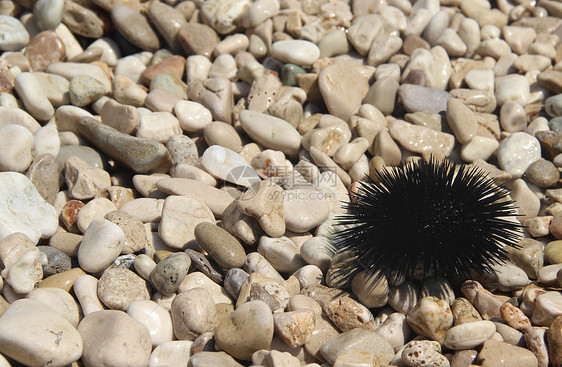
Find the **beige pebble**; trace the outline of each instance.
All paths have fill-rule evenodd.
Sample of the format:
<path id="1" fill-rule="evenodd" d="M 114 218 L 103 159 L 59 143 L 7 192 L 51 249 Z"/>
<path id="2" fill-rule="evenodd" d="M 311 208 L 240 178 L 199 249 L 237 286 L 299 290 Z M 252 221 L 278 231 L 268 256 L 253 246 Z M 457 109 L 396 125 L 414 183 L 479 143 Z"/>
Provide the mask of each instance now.
<path id="1" fill-rule="evenodd" d="M 473 112 L 463 103 L 459 99 L 452 98 L 447 101 L 447 110 L 446 112 L 447 120 L 457 139 L 461 144 L 465 144 L 471 141 L 477 131 L 478 124 Z"/>
<path id="2" fill-rule="evenodd" d="M 527 126 L 527 118 L 526 113 L 524 109 L 519 103 L 515 102 L 507 102 L 503 104 L 500 110 L 500 122 L 502 127 L 504 131 L 512 132 L 523 131 Z"/>
<path id="3" fill-rule="evenodd" d="M 389 132 L 393 139 L 395 139 L 401 146 L 410 151 L 417 153 L 432 153 L 438 156 L 448 156 L 451 154 L 454 143 L 454 136 L 450 134 L 438 132 L 425 127 L 412 125 L 400 120 L 395 120 L 390 123 Z"/>
<path id="4" fill-rule="evenodd" d="M 217 326 L 217 315 L 213 300 L 210 294 L 206 289 L 197 287 L 185 291 L 176 296 L 172 302 L 171 311 L 172 320 L 174 327 L 174 334 L 180 340 L 193 340 L 205 332 L 214 332 Z"/>
<path id="5" fill-rule="evenodd" d="M 547 367 L 549 363 L 549 358 L 547 346 L 546 335 L 547 327 L 531 327 L 525 334 L 525 340 L 529 349 L 534 353 L 537 358 L 538 362 L 538 367 Z"/>
<path id="6" fill-rule="evenodd" d="M 76 223 L 79 229 L 83 233 L 85 233 L 92 221 L 96 219 L 102 218 L 110 212 L 117 210 L 117 208 L 112 202 L 107 199 L 103 198 L 97 198 L 90 201 L 79 210 L 77 218 Z"/>
<path id="7" fill-rule="evenodd" d="M 262 236 L 259 242 L 258 251 L 278 272 L 287 273 L 291 273 L 296 271 L 306 264 L 300 255 L 298 247 L 289 239 L 286 237 L 274 238 L 270 238 L 266 236 Z"/>
<path id="8" fill-rule="evenodd" d="M 93 167 L 82 159 L 76 156 L 72 156 L 66 160 L 65 167 L 65 180 L 67 184 L 70 196 L 80 200 L 93 198 L 97 193 L 111 185 L 110 175 L 102 169 Z"/>
<path id="9" fill-rule="evenodd" d="M 527 349 L 515 346 L 502 342 L 491 339 L 484 343 L 482 350 L 478 355 L 477 360 L 480 365 L 492 365 L 498 363 L 507 363 L 511 366 L 517 367 L 530 366 L 538 366 L 537 359 L 533 353 Z"/>

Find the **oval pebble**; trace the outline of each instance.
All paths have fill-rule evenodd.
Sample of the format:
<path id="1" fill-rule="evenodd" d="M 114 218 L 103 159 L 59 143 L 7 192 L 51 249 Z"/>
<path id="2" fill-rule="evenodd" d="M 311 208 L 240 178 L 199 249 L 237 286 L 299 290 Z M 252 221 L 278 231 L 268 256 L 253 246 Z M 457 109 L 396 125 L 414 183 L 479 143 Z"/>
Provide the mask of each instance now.
<path id="1" fill-rule="evenodd" d="M 320 56 L 320 49 L 312 42 L 304 40 L 283 40 L 272 43 L 271 52 L 272 56 L 285 63 L 290 63 L 302 66 L 312 65 Z"/>

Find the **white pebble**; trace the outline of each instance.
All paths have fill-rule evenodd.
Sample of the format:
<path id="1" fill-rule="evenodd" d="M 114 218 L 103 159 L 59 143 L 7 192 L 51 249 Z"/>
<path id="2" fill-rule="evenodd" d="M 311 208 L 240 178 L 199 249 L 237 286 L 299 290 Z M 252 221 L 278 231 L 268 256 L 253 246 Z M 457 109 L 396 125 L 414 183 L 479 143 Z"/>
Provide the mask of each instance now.
<path id="1" fill-rule="evenodd" d="M 320 49 L 313 42 L 302 40 L 284 40 L 273 43 L 271 51 L 272 56 L 281 61 L 287 63 L 291 63 L 303 66 L 310 65 L 317 61 L 320 56 Z"/>
<path id="2" fill-rule="evenodd" d="M 105 270 L 119 255 L 125 243 L 125 235 L 123 231 L 118 225 L 101 218 L 96 218 L 91 223 L 85 233 L 78 251 L 78 260 L 81 268 L 87 272 L 96 273 Z"/>
<path id="3" fill-rule="evenodd" d="M 531 164 L 541 158 L 541 149 L 539 141 L 535 137 L 523 132 L 517 132 L 502 140 L 498 149 L 498 162 L 501 168 L 509 173 L 515 178 L 521 177 L 529 166 Z"/>

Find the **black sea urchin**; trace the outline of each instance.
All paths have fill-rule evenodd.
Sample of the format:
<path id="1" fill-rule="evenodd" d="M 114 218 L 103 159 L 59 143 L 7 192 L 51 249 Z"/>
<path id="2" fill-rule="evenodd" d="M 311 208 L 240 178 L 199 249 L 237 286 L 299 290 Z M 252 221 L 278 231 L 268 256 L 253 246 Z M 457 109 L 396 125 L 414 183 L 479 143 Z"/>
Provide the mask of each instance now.
<path id="1" fill-rule="evenodd" d="M 471 168 L 444 160 L 431 159 L 427 162 L 408 163 L 393 169 L 380 171 L 376 181 L 369 178 L 351 197 L 351 201 L 345 204 L 346 213 L 337 218 L 337 223 L 346 227 L 333 235 L 333 242 L 338 254 L 349 260 L 333 265 L 332 270 L 348 279 L 361 270 L 378 271 L 398 277 L 410 278 L 421 271 L 422 278 L 428 275 L 468 276 L 470 269 L 478 272 L 489 271 L 492 265 L 505 261 L 507 257 L 506 245 L 517 247 L 522 226 L 512 219 L 517 213 L 516 207 L 508 197 L 509 192 L 486 177 L 486 173 L 476 167 Z"/>

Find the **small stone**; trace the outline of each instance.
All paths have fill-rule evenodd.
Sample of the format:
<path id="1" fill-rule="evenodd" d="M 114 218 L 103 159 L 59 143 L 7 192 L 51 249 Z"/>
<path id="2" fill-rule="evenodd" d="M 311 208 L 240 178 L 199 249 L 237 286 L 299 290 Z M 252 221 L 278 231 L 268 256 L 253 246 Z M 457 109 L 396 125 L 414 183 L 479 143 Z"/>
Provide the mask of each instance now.
<path id="1" fill-rule="evenodd" d="M 125 235 L 119 226 L 99 217 L 93 220 L 84 234 L 84 237 L 78 251 L 78 258 L 81 268 L 92 273 L 96 273 L 106 269 L 117 257 L 121 252 L 125 242 Z"/>
<path id="2" fill-rule="evenodd" d="M 117 5 L 111 9 L 111 18 L 116 27 L 123 36 L 134 45 L 144 50 L 153 52 L 159 48 L 160 44 L 157 36 L 150 26 L 146 18 L 138 12 L 124 5 Z"/>
<path id="3" fill-rule="evenodd" d="M 0 50 L 5 51 L 18 51 L 24 47 L 29 43 L 29 35 L 28 33 L 22 24 L 17 18 L 6 15 L 0 15 L 0 31 L 6 35 L 0 42 Z"/>
<path id="4" fill-rule="evenodd" d="M 68 292 L 72 289 L 74 284 L 78 277 L 86 274 L 82 269 L 78 268 L 73 268 L 73 269 L 60 273 L 55 274 L 42 280 L 38 287 L 41 288 L 49 288 L 53 287 L 60 288 Z"/>
<path id="5" fill-rule="evenodd" d="M 71 269 L 71 260 L 69 256 L 65 254 L 61 251 L 55 248 L 48 246 L 40 246 L 36 247 L 41 251 L 41 261 L 43 269 L 43 275 L 46 277 L 50 276 L 54 274 L 63 272 Z"/>
<path id="6" fill-rule="evenodd" d="M 537 359 L 533 353 L 527 349 L 515 346 L 502 342 L 491 339 L 484 343 L 483 347 L 480 353 L 478 353 L 477 362 L 482 366 L 493 366 L 499 363 L 505 363 L 511 366 L 517 367 L 530 366 L 538 366 L 538 362 Z"/>
<path id="7" fill-rule="evenodd" d="M 498 162 L 501 168 L 511 174 L 516 178 L 521 177 L 527 168 L 534 162 L 540 158 L 541 150 L 539 141 L 534 137 L 522 132 L 516 132 L 501 141 L 498 151 Z"/>
<path id="8" fill-rule="evenodd" d="M 78 330 L 83 341 L 84 345 L 84 351 L 82 359 L 86 365 L 107 365 L 128 367 L 148 365 L 152 345 L 148 329 L 141 323 L 122 311 L 110 310 L 106 310 L 91 313 L 85 316 L 80 323 Z"/>
<path id="9" fill-rule="evenodd" d="M 131 254 L 142 250 L 146 245 L 147 238 L 146 237 L 146 232 L 144 229 L 142 221 L 133 217 L 127 213 L 120 211 L 112 211 L 114 212 L 107 213 L 104 218 L 118 225 L 123 231 L 125 235 L 125 243 L 122 252 L 124 254 Z"/>
<path id="10" fill-rule="evenodd" d="M 453 323 L 453 317 L 450 308 L 446 302 L 434 297 L 427 297 L 421 299 L 416 305 L 408 314 L 407 319 L 408 323 L 413 330 L 434 340 L 439 341 L 443 341 L 446 333 Z"/>
<path id="11" fill-rule="evenodd" d="M 60 38 L 51 30 L 46 30 L 33 37 L 26 50 L 26 54 L 29 60 L 30 66 L 33 71 L 44 71 L 51 63 L 63 61 L 66 55 L 66 49 L 64 44 Z"/>
<path id="12" fill-rule="evenodd" d="M 268 348 L 273 337 L 274 325 L 273 319 L 269 306 L 261 301 L 251 301 L 241 305 L 218 326 L 215 335 L 215 340 L 219 347 L 234 357 L 243 360 L 251 360 L 252 355 L 255 351 Z"/>
<path id="13" fill-rule="evenodd" d="M 70 81 L 69 90 L 70 101 L 74 105 L 80 107 L 86 106 L 98 99 L 106 93 L 105 86 L 95 78 L 87 75 L 83 75 L 72 78 Z"/>
<path id="14" fill-rule="evenodd" d="M 74 298 L 67 292 L 62 289 L 53 287 L 51 288 L 36 288 L 26 295 L 26 299 L 30 299 L 41 303 L 65 318 L 71 325 L 75 327 L 79 324 L 80 314 L 79 308 Z"/>
<path id="15" fill-rule="evenodd" d="M 505 102 L 516 102 L 523 106 L 527 105 L 529 98 L 529 83 L 525 77 L 521 75 L 510 74 L 496 79 L 496 97 L 498 106 L 502 106 Z"/>
<path id="16" fill-rule="evenodd" d="M 65 365 L 70 364 L 78 360 L 82 354 L 83 348 L 82 340 L 75 327 L 62 316 L 48 306 L 32 299 L 21 299 L 12 303 L 0 318 L 0 352 L 22 364 L 29 365 L 45 365 L 50 363 L 54 365 Z"/>
<path id="17" fill-rule="evenodd" d="M 131 317 L 145 325 L 149 331 L 153 347 L 155 347 L 173 341 L 173 333 L 172 322 L 170 314 L 166 309 L 154 302 L 149 300 L 136 300 L 129 305 L 127 312 Z"/>
<path id="18" fill-rule="evenodd" d="M 108 213 L 113 211 L 117 209 L 113 203 L 107 199 L 103 198 L 95 198 L 82 207 L 78 213 L 76 223 L 79 230 L 83 233 L 85 233 L 88 227 L 94 219 L 102 218 Z"/>
<path id="19" fill-rule="evenodd" d="M 93 167 L 84 160 L 76 156 L 72 156 L 66 160 L 65 167 L 65 180 L 69 189 L 69 193 L 72 197 L 80 200 L 93 198 L 98 192 L 112 185 L 109 174 L 102 169 Z"/>
<path id="20" fill-rule="evenodd" d="M 342 333 L 329 339 L 320 349 L 321 355 L 325 358 L 328 363 L 334 363 L 339 355 L 349 350 L 366 352 L 372 356 L 374 364 L 384 365 L 390 363 L 394 356 L 394 352 L 389 343 L 372 331 L 360 329 L 354 329 Z"/>
<path id="21" fill-rule="evenodd" d="M 500 311 L 502 317 L 506 322 L 510 326 L 514 328 L 523 332 L 528 331 L 531 327 L 531 323 L 527 316 L 518 308 L 508 302 L 506 302 L 501 306 Z"/>
<path id="22" fill-rule="evenodd" d="M 461 350 L 473 348 L 481 344 L 493 336 L 496 331 L 496 327 L 492 321 L 475 321 L 473 322 L 467 323 L 450 328 L 445 335 L 444 341 L 444 345 L 448 348 L 455 350 Z"/>
<path id="23" fill-rule="evenodd" d="M 191 262 L 190 258 L 184 253 L 176 253 L 178 254 L 173 254 L 160 261 L 153 269 L 150 275 L 150 279 L 157 290 L 164 295 L 170 295 L 176 292 L 187 275 Z"/>
<path id="24" fill-rule="evenodd" d="M 3 125 L 0 125 L 0 171 L 8 171 L 25 172 L 33 161 L 34 138 L 30 131 L 24 127 L 14 124 L 7 124 Z"/>
<path id="25" fill-rule="evenodd" d="M 194 234 L 197 241 L 203 249 L 207 251 L 211 257 L 215 260 L 220 267 L 224 269 L 238 268 L 243 266 L 246 259 L 246 255 L 244 250 L 236 238 L 225 230 L 211 223 L 206 223 L 204 222 L 197 225 L 194 230 Z"/>
<path id="26" fill-rule="evenodd" d="M 405 148 L 410 151 L 418 153 L 431 153 L 440 156 L 448 156 L 451 154 L 455 140 L 453 135 L 435 131 L 426 127 L 413 125 L 401 120 L 393 120 L 390 125 L 389 131 L 392 138 Z"/>
<path id="27" fill-rule="evenodd" d="M 418 112 L 439 113 L 447 110 L 447 101 L 452 97 L 449 93 L 440 89 L 423 87 L 411 84 L 402 84 L 398 90 L 399 95 L 406 110 L 411 113 Z"/>
<path id="28" fill-rule="evenodd" d="M 98 282 L 98 298 L 110 309 L 126 311 L 131 303 L 138 300 L 149 300 L 150 296 L 145 281 L 130 270 L 112 266 L 105 270 Z"/>
<path id="29" fill-rule="evenodd" d="M 217 326 L 217 316 L 215 307 L 212 298 L 207 290 L 203 288 L 193 288 L 180 294 L 174 298 L 171 308 L 171 313 L 175 336 L 181 340 L 194 340 L 199 336 L 207 332 L 214 332 Z"/>
<path id="30" fill-rule="evenodd" d="M 187 365 L 191 355 L 190 351 L 193 343 L 192 341 L 179 341 L 169 341 L 156 346 L 150 355 L 149 366 L 158 365 Z"/>
<path id="31" fill-rule="evenodd" d="M 206 149 L 201 159 L 201 165 L 211 174 L 215 177 L 239 185 L 247 187 L 251 186 L 254 183 L 260 181 L 260 178 L 247 161 L 234 151 L 217 145 L 215 145 Z"/>
<path id="32" fill-rule="evenodd" d="M 369 90 L 369 85 L 367 80 L 361 73 L 355 65 L 343 62 L 336 62 L 336 63 L 326 67 L 321 70 L 318 81 L 320 91 L 328 109 L 331 114 L 342 119 L 346 120 L 354 113 Z M 340 97 L 345 93 L 347 97 L 344 101 Z"/>
<path id="33" fill-rule="evenodd" d="M 272 56 L 285 63 L 291 63 L 302 66 L 311 65 L 318 60 L 320 53 L 320 49 L 313 42 L 302 40 L 289 40 L 285 41 L 278 41 L 273 44 L 271 50 Z"/>
<path id="34" fill-rule="evenodd" d="M 301 137 L 295 128 L 285 121 L 276 117 L 270 116 L 256 111 L 246 110 L 240 113 L 240 119 L 241 125 L 245 132 L 257 142 L 270 149 L 278 150 L 287 155 L 293 155 L 297 154 L 301 143 Z"/>
<path id="35" fill-rule="evenodd" d="M 354 277 L 351 284 L 352 290 L 362 304 L 370 308 L 381 307 L 387 304 L 389 291 L 387 277 L 380 273 L 372 274 L 368 272 L 362 271 Z"/>
<path id="36" fill-rule="evenodd" d="M 540 159 L 530 164 L 525 173 L 530 182 L 537 186 L 546 188 L 554 186 L 558 182 L 560 175 L 557 167 L 551 162 L 544 159 Z"/>
<path id="37" fill-rule="evenodd" d="M 478 124 L 473 112 L 462 102 L 456 98 L 452 98 L 447 101 L 447 109 L 446 114 L 449 125 L 453 131 L 457 140 L 462 144 L 470 142 L 477 132 Z"/>
<path id="38" fill-rule="evenodd" d="M 441 346 L 435 341 L 420 340 L 418 341 L 413 341 L 408 343 L 402 351 L 401 358 L 404 363 L 411 366 L 421 365 L 422 364 L 428 366 L 450 366 L 450 364 L 446 357 L 441 354 Z"/>
<path id="39" fill-rule="evenodd" d="M 180 285 L 178 292 L 182 293 L 190 289 L 198 287 L 204 288 L 210 293 L 213 300 L 215 304 L 223 303 L 232 305 L 232 300 L 229 296 L 225 289 L 218 284 L 211 280 L 211 279 L 201 272 L 196 271 L 188 274 Z"/>
<path id="40" fill-rule="evenodd" d="M 40 238 L 50 238 L 56 232 L 58 225 L 58 217 L 55 209 L 42 198 L 31 181 L 23 175 L 15 172 L 0 173 L 0 240 L 12 233 L 20 232 L 26 235 L 33 243 L 37 243 Z"/>
<path id="41" fill-rule="evenodd" d="M 523 223 L 526 227 L 530 235 L 534 237 L 540 237 L 545 236 L 549 234 L 549 227 L 554 216 L 541 216 L 539 217 L 533 217 L 525 219 Z"/>

